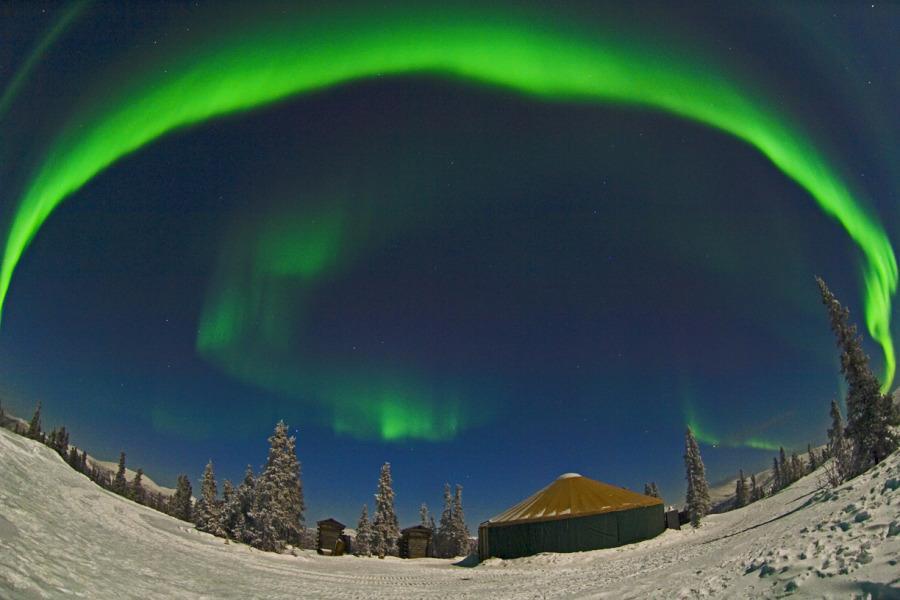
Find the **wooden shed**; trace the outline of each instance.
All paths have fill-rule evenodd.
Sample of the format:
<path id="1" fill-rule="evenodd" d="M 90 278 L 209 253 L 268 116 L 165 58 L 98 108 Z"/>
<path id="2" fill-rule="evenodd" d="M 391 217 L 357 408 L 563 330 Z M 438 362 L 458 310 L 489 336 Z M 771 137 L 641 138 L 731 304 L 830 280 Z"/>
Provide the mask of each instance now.
<path id="1" fill-rule="evenodd" d="M 681 529 L 681 525 L 679 513 L 677 509 L 673 508 L 666 511 L 665 514 L 666 528 L 670 529 L 679 530 Z"/>
<path id="2" fill-rule="evenodd" d="M 332 518 L 317 522 L 317 552 L 320 554 L 331 555 L 334 553 L 337 543 L 341 538 L 345 525 Z"/>
<path id="3" fill-rule="evenodd" d="M 399 544 L 399 553 L 401 558 L 425 558 L 431 556 L 431 542 L 432 532 L 430 528 L 420 525 L 402 529 Z"/>

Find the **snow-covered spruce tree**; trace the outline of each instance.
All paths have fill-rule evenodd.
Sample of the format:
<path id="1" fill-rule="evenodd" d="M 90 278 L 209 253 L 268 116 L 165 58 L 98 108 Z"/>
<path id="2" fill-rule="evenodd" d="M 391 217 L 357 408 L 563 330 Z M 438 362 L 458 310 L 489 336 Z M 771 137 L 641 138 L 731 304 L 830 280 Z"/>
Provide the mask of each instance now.
<path id="1" fill-rule="evenodd" d="M 142 479 L 143 477 L 143 472 L 142 468 L 138 468 L 132 482 L 129 484 L 128 495 L 131 499 L 140 504 L 146 504 L 146 491 L 143 485 Z"/>
<path id="2" fill-rule="evenodd" d="M 849 478 L 852 473 L 852 464 L 853 460 L 851 446 L 845 436 L 843 420 L 837 401 L 833 399 L 830 406 L 831 426 L 827 432 L 828 440 L 826 451 L 829 459 L 826 465 L 825 478 L 831 487 L 836 487 Z"/>
<path id="3" fill-rule="evenodd" d="M 746 506 L 750 501 L 750 492 L 748 489 L 746 478 L 742 469 L 739 469 L 739 479 L 738 477 L 736 484 L 735 503 L 737 508 Z"/>
<path id="4" fill-rule="evenodd" d="M 226 478 L 223 482 L 223 499 L 222 504 L 223 506 L 229 502 L 230 502 L 233 497 L 234 493 L 234 487 L 230 479 Z"/>
<path id="5" fill-rule="evenodd" d="M 56 440 L 58 432 L 56 428 L 53 428 L 47 435 L 45 440 L 45 444 L 50 448 L 55 450 L 57 442 Z"/>
<path id="6" fill-rule="evenodd" d="M 443 558 L 454 556 L 452 545 L 452 529 L 453 517 L 451 487 L 449 483 L 445 483 L 443 494 L 443 508 L 438 526 L 434 536 L 434 546 L 437 556 Z"/>
<path id="7" fill-rule="evenodd" d="M 779 469 L 781 477 L 781 484 L 780 488 L 784 488 L 791 484 L 793 480 L 793 476 L 791 472 L 790 465 L 787 460 L 786 454 L 784 448 L 780 446 L 778 461 Z"/>
<path id="8" fill-rule="evenodd" d="M 66 462 L 74 469 L 80 472 L 79 465 L 79 454 L 77 448 L 74 446 L 70 446 L 68 452 L 66 456 Z"/>
<path id="9" fill-rule="evenodd" d="M 276 424 L 274 434 L 269 438 L 270 448 L 267 463 L 256 484 L 256 496 L 252 514 L 253 527 L 258 538 L 255 545 L 261 549 L 272 551 L 281 551 L 287 543 L 296 546 L 300 545 L 304 528 L 304 513 L 305 507 L 301 482 L 300 463 L 296 455 L 296 438 L 288 435 L 288 428 L 284 421 L 280 421 Z"/>
<path id="10" fill-rule="evenodd" d="M 46 440 L 46 445 L 58 453 L 61 457 L 66 458 L 67 456 L 69 444 L 69 434 L 64 426 L 62 426 L 52 430 Z"/>
<path id="11" fill-rule="evenodd" d="M 812 449 L 811 444 L 808 444 L 807 450 L 808 460 L 807 472 L 810 473 L 816 470 L 819 466 L 818 461 L 818 457 L 815 451 Z"/>
<path id="12" fill-rule="evenodd" d="M 250 517 L 255 501 L 255 480 L 252 465 L 247 465 L 244 479 L 225 504 L 223 508 L 223 526 L 227 534 L 233 539 L 252 545 L 256 539 L 252 527 L 252 521 Z"/>
<path id="13" fill-rule="evenodd" d="M 755 474 L 751 474 L 750 479 L 749 502 L 754 502 L 760 499 L 760 489 L 757 484 Z"/>
<path id="14" fill-rule="evenodd" d="M 708 483 L 706 479 L 704 466 L 697 441 L 691 429 L 687 428 L 685 436 L 685 453 L 684 458 L 685 462 L 687 483 L 686 506 L 693 527 L 698 527 L 702 518 L 709 512 L 711 502 L 710 501 Z"/>
<path id="15" fill-rule="evenodd" d="M 773 457 L 773 465 L 772 470 L 773 474 L 772 489 L 772 494 L 782 489 L 783 478 L 777 457 Z"/>
<path id="16" fill-rule="evenodd" d="M 177 477 L 176 490 L 170 501 L 170 513 L 173 517 L 190 522 L 192 519 L 192 488 L 187 475 L 182 474 Z"/>
<path id="17" fill-rule="evenodd" d="M 396 554 L 399 535 L 399 524 L 395 509 L 395 496 L 392 486 L 390 463 L 385 462 L 381 469 L 377 492 L 375 496 L 375 512 L 373 522 L 373 550 L 379 557 L 391 554 Z"/>
<path id="18" fill-rule="evenodd" d="M 222 525 L 222 513 L 217 498 L 217 484 L 215 478 L 213 463 L 210 459 L 205 468 L 201 481 L 201 493 L 193 512 L 194 521 L 198 529 L 223 538 L 226 534 Z"/>
<path id="19" fill-rule="evenodd" d="M 805 473 L 804 466 L 801 459 L 796 452 L 793 452 L 791 456 L 791 469 L 793 476 L 793 480 L 796 481 L 800 479 Z"/>
<path id="20" fill-rule="evenodd" d="M 470 543 L 469 538 L 470 534 L 465 521 L 465 517 L 462 502 L 462 485 L 456 484 L 452 508 L 452 538 L 455 556 L 464 556 L 469 554 L 470 548 Z"/>
<path id="21" fill-rule="evenodd" d="M 650 486 L 651 496 L 657 498 L 661 498 L 661 496 L 656 483 L 655 482 L 651 482 Z"/>
<path id="22" fill-rule="evenodd" d="M 822 279 L 817 276 L 816 280 L 830 319 L 831 327 L 837 339 L 837 344 L 841 351 L 841 370 L 848 384 L 847 407 L 847 420 L 845 436 L 851 443 L 853 460 L 851 476 L 858 475 L 883 460 L 900 446 L 900 438 L 892 428 L 898 418 L 891 397 L 881 393 L 879 382 L 871 370 L 868 357 L 862 349 L 861 337 L 857 333 L 857 327 L 849 323 L 849 310 L 841 305 Z"/>
<path id="23" fill-rule="evenodd" d="M 428 508 L 426 503 L 422 503 L 420 507 L 419 513 L 420 517 L 420 525 L 423 527 L 429 527 L 429 513 Z"/>
<path id="24" fill-rule="evenodd" d="M 113 480 L 111 490 L 116 493 L 123 496 L 127 496 L 127 485 L 125 461 L 125 452 L 120 452 L 117 471 Z"/>
<path id="25" fill-rule="evenodd" d="M 41 419 L 41 412 L 42 406 L 40 400 L 37 404 L 31 420 L 27 429 L 26 436 L 32 439 L 38 440 L 42 440 L 43 437 Z"/>
<path id="26" fill-rule="evenodd" d="M 368 510 L 367 505 L 364 505 L 357 525 L 357 531 L 356 542 L 354 546 L 355 554 L 362 556 L 371 556 L 372 552 L 372 544 L 373 532 L 371 523 L 368 516 Z"/>
<path id="27" fill-rule="evenodd" d="M 651 487 L 649 482 L 644 484 L 644 495 L 648 496 L 652 496 L 652 492 Z"/>
<path id="28" fill-rule="evenodd" d="M 55 448 L 60 455 L 64 458 L 66 457 L 68 451 L 70 438 L 69 433 L 66 429 L 65 426 L 61 426 L 58 435 L 57 440 L 57 444 Z"/>

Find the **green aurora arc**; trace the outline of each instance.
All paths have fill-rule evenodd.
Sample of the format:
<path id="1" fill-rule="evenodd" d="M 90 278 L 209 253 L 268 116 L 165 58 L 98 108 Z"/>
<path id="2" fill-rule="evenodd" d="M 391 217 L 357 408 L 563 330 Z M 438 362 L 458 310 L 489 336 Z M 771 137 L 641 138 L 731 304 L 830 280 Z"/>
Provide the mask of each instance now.
<path id="1" fill-rule="evenodd" d="M 493 10 L 447 6 L 433 12 L 418 6 L 372 12 L 334 8 L 330 12 L 250 25 L 238 35 L 213 38 L 151 68 L 136 69 L 72 117 L 26 185 L 9 229 L 0 274 L 0 319 L 15 267 L 40 227 L 59 204 L 111 164 L 170 131 L 289 97 L 365 78 L 427 73 L 504 88 L 543 100 L 626 104 L 662 111 L 723 131 L 755 148 L 811 195 L 823 211 L 840 223 L 862 252 L 866 326 L 884 352 L 884 388 L 890 387 L 896 366 L 890 328 L 891 302 L 897 286 L 897 267 L 893 249 L 882 227 L 855 198 L 814 144 L 760 96 L 699 60 L 673 54 L 674 49 L 598 35 L 544 13 Z"/>

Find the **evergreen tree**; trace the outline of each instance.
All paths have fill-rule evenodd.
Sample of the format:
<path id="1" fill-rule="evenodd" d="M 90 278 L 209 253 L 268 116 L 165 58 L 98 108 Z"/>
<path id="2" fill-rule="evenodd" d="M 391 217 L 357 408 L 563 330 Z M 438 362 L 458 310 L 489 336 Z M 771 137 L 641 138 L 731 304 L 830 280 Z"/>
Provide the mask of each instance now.
<path id="1" fill-rule="evenodd" d="M 750 492 L 747 487 L 747 482 L 743 470 L 739 469 L 739 477 L 736 483 L 736 488 L 735 503 L 738 508 L 745 506 L 750 502 Z"/>
<path id="2" fill-rule="evenodd" d="M 760 487 L 758 487 L 756 479 L 755 474 L 751 474 L 750 481 L 750 502 L 754 502 L 759 500 L 762 496 L 762 491 Z"/>
<path id="3" fill-rule="evenodd" d="M 780 447 L 778 464 L 781 477 L 781 488 L 787 487 L 791 483 L 793 478 L 790 470 L 790 466 L 787 460 L 785 451 L 783 447 Z"/>
<path id="4" fill-rule="evenodd" d="M 146 504 L 146 492 L 143 486 L 142 479 L 143 475 L 143 471 L 140 467 L 136 472 L 135 476 L 129 487 L 129 497 L 136 502 L 140 504 Z"/>
<path id="5" fill-rule="evenodd" d="M 423 527 L 429 527 L 429 513 L 427 505 L 423 502 L 420 507 L 419 513 L 420 517 L 420 525 Z"/>
<path id="6" fill-rule="evenodd" d="M 650 483 L 645 483 L 644 488 L 644 495 L 648 496 L 652 495 Z"/>
<path id="7" fill-rule="evenodd" d="M 58 453 L 64 460 L 67 456 L 69 444 L 69 435 L 64 426 L 59 428 L 53 428 L 45 441 L 46 445 Z"/>
<path id="8" fill-rule="evenodd" d="M 828 311 L 832 329 L 837 339 L 837 344 L 841 351 L 841 370 L 848 384 L 847 409 L 847 420 L 845 435 L 852 449 L 852 476 L 858 475 L 881 461 L 900 446 L 900 437 L 891 427 L 897 423 L 897 416 L 891 397 L 881 393 L 879 382 L 871 370 L 868 359 L 862 348 L 861 338 L 857 333 L 857 327 L 849 323 L 849 310 L 841 306 L 822 279 L 816 277 L 822 300 Z"/>
<path id="9" fill-rule="evenodd" d="M 687 428 L 685 438 L 685 453 L 684 457 L 686 469 L 687 487 L 686 503 L 692 526 L 698 527 L 702 518 L 709 512 L 710 506 L 708 483 L 706 479 L 704 466 L 697 441 L 691 429 Z"/>
<path id="10" fill-rule="evenodd" d="M 60 426 L 57 438 L 57 444 L 55 448 L 61 457 L 65 458 L 68 452 L 69 447 L 70 437 L 69 433 L 64 426 Z"/>
<path id="11" fill-rule="evenodd" d="M 177 477 L 176 492 L 171 498 L 170 507 L 170 514 L 176 518 L 190 522 L 192 519 L 192 488 L 187 475 L 182 474 Z"/>
<path id="12" fill-rule="evenodd" d="M 227 538 L 232 538 L 234 521 L 229 518 L 229 508 L 234 501 L 235 491 L 233 484 L 228 478 L 223 481 L 223 499 L 219 505 L 219 520 L 222 531 L 221 535 Z"/>
<path id="13" fill-rule="evenodd" d="M 819 466 L 818 462 L 818 458 L 816 452 L 812 449 L 811 444 L 808 444 L 807 452 L 808 456 L 808 472 L 812 472 L 816 470 Z"/>
<path id="14" fill-rule="evenodd" d="M 76 470 L 80 470 L 78 466 L 79 459 L 79 455 L 76 446 L 70 446 L 68 452 L 66 456 L 66 461 L 72 468 Z"/>
<path id="15" fill-rule="evenodd" d="M 58 433 L 56 429 L 52 429 L 46 437 L 45 443 L 49 448 L 55 449 L 56 445 L 56 437 Z"/>
<path id="16" fill-rule="evenodd" d="M 204 470 L 201 482 L 201 494 L 193 512 L 194 521 L 198 529 L 222 537 L 226 536 L 221 521 L 221 513 L 217 498 L 217 487 L 212 459 L 210 459 Z"/>
<path id="17" fill-rule="evenodd" d="M 227 534 L 236 540 L 253 545 L 256 539 L 252 521 L 252 512 L 255 502 L 255 493 L 256 483 L 252 467 L 248 465 L 245 472 L 245 477 L 223 509 L 223 525 Z"/>
<path id="18" fill-rule="evenodd" d="M 228 479 L 223 480 L 223 506 L 228 504 L 232 500 L 234 493 L 234 488 L 232 482 Z"/>
<path id="19" fill-rule="evenodd" d="M 772 491 L 773 493 L 779 491 L 783 486 L 783 475 L 781 471 L 777 457 L 773 457 L 773 476 Z"/>
<path id="20" fill-rule="evenodd" d="M 377 492 L 375 496 L 375 511 L 373 523 L 373 549 L 379 557 L 396 553 L 399 536 L 399 524 L 395 509 L 395 496 L 392 486 L 390 463 L 384 463 L 381 470 Z"/>
<path id="21" fill-rule="evenodd" d="M 444 507 L 440 519 L 438 527 L 434 535 L 434 544 L 437 555 L 443 558 L 454 556 L 452 546 L 452 533 L 453 517 L 451 487 L 449 483 L 445 483 L 443 495 Z"/>
<path id="22" fill-rule="evenodd" d="M 804 468 L 801 460 L 795 451 L 793 452 L 791 458 L 791 469 L 793 476 L 793 481 L 799 480 L 804 474 Z"/>
<path id="23" fill-rule="evenodd" d="M 127 495 L 127 485 L 125 461 L 125 452 L 120 452 L 118 467 L 115 477 L 112 483 L 112 491 L 120 495 L 125 496 Z"/>
<path id="24" fill-rule="evenodd" d="M 655 482 L 651 482 L 650 487 L 650 496 L 657 498 L 661 498 L 661 496 L 656 483 Z"/>
<path id="25" fill-rule="evenodd" d="M 41 412 L 42 406 L 40 401 L 39 401 L 34 412 L 31 420 L 29 423 L 28 429 L 26 434 L 29 438 L 37 440 L 42 440 L 43 437 L 41 419 Z"/>
<path id="26" fill-rule="evenodd" d="M 457 483 L 452 506 L 452 537 L 455 556 L 469 555 L 470 544 L 469 539 L 470 534 L 466 524 L 462 502 L 462 486 Z"/>
<path id="27" fill-rule="evenodd" d="M 369 520 L 367 505 L 364 505 L 358 522 L 355 549 L 355 553 L 360 556 L 371 556 L 372 550 L 372 543 L 373 533 L 372 526 Z"/>
<path id="28" fill-rule="evenodd" d="M 95 465 L 93 472 L 95 482 L 100 486 L 106 489 L 111 489 L 112 485 L 112 476 L 111 472 L 101 467 Z"/>
<path id="29" fill-rule="evenodd" d="M 273 434 L 269 439 L 270 447 L 267 463 L 257 483 L 255 502 L 252 514 L 253 527 L 258 538 L 255 545 L 264 550 L 281 551 L 287 543 L 299 547 L 304 527 L 304 502 L 300 471 L 301 467 L 296 455 L 296 439 L 288 434 L 288 428 L 284 421 L 278 421 Z"/>
<path id="30" fill-rule="evenodd" d="M 852 475 L 852 455 L 850 444 L 844 434 L 843 418 L 837 401 L 833 399 L 831 403 L 830 414 L 832 423 L 827 433 L 828 441 L 826 451 L 831 460 L 827 470 L 826 477 L 832 486 L 837 486 Z"/>

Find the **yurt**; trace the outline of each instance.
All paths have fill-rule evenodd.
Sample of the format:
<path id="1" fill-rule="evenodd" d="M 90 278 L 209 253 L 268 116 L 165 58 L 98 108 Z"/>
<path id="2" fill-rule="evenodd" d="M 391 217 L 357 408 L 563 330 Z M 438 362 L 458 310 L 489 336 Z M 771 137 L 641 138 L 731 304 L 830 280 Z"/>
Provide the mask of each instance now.
<path id="1" fill-rule="evenodd" d="M 526 556 L 542 552 L 570 552 L 591 550 L 618 546 L 654 537 L 665 529 L 664 506 L 662 500 L 590 479 L 575 473 L 566 473 L 538 492 L 479 526 L 478 546 L 480 560 L 491 557 L 510 558 Z"/>

